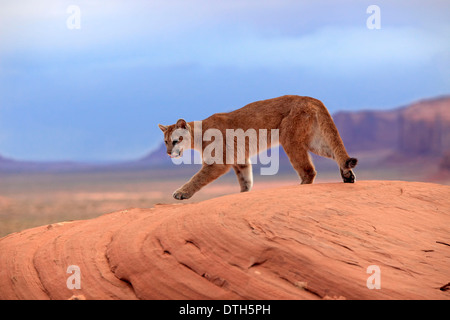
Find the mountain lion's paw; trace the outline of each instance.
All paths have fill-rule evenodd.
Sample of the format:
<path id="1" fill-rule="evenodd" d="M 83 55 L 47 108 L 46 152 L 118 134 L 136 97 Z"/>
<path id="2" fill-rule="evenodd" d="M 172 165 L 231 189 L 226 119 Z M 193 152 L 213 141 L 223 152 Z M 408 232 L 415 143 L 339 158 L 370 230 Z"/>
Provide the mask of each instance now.
<path id="1" fill-rule="evenodd" d="M 177 189 L 173 194 L 173 197 L 178 200 L 180 200 L 189 199 L 193 194 L 188 192 L 181 189 Z"/>
<path id="2" fill-rule="evenodd" d="M 344 184 L 345 183 L 353 183 L 355 182 L 355 178 L 356 178 L 352 171 L 350 170 L 348 173 L 342 176 Z"/>

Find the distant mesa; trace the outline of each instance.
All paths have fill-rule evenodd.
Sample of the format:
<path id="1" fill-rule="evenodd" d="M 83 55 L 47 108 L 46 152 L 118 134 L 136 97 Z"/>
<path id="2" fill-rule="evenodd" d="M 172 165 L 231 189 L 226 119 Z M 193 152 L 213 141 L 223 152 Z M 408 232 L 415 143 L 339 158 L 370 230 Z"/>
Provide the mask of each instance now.
<path id="1" fill-rule="evenodd" d="M 333 116 L 345 145 L 349 152 L 384 152 L 399 161 L 404 162 L 419 158 L 428 158 L 437 163 L 443 161 L 446 152 L 450 151 L 450 96 L 418 101 L 410 105 L 392 110 L 378 111 L 339 112 Z"/>
<path id="2" fill-rule="evenodd" d="M 11 163 L 12 163 L 14 162 L 15 161 L 4 157 L 1 155 L 0 156 L 0 164 Z"/>
<path id="3" fill-rule="evenodd" d="M 448 170 L 450 171 L 450 151 L 447 151 L 444 155 L 440 164 L 443 169 Z"/>
<path id="4" fill-rule="evenodd" d="M 143 158 L 139 159 L 139 162 L 143 162 L 150 163 L 154 165 L 162 165 L 167 164 L 168 160 L 168 156 L 166 150 L 165 144 L 161 143 L 156 149 L 150 152 L 145 156 Z"/>
<path id="5" fill-rule="evenodd" d="M 54 161 L 50 162 L 42 161 L 41 162 L 35 161 L 26 161 L 18 160 L 7 158 L 0 156 L 0 173 L 5 172 L 12 172 L 16 173 L 25 172 L 59 172 L 76 171 L 80 171 L 91 170 L 97 167 L 96 165 L 84 163 L 80 163 L 67 161 Z"/>

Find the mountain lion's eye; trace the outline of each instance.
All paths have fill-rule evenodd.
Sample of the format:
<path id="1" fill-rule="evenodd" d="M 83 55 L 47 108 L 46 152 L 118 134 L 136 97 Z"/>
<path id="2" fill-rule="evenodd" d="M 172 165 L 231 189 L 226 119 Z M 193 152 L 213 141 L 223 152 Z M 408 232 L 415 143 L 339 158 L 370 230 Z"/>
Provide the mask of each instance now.
<path id="1" fill-rule="evenodd" d="M 173 147 L 177 142 L 178 144 L 178 140 L 174 140 L 173 143 Z"/>

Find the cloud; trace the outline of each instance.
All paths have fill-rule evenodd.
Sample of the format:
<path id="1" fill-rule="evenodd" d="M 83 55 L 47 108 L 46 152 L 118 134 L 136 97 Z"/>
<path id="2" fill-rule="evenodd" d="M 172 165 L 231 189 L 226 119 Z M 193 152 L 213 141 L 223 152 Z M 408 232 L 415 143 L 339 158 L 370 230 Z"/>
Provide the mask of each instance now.
<path id="1" fill-rule="evenodd" d="M 322 23 L 318 26 L 312 21 L 306 29 L 298 25 L 299 18 L 290 12 L 298 11 L 301 19 L 306 20 L 304 12 L 317 13 L 319 6 L 293 1 L 208 1 L 202 0 L 138 1 L 125 5 L 120 1 L 79 1 L 82 17 L 80 30 L 68 30 L 65 23 L 68 16 L 66 10 L 72 1 L 43 0 L 37 5 L 33 2 L 20 6 L 15 2 L 2 3 L 0 13 L 2 46 L 0 51 L 1 67 L 6 68 L 5 64 L 20 68 L 20 62 L 17 57 L 26 56 L 25 66 L 35 65 L 51 68 L 63 64 L 84 65 L 88 67 L 111 68 L 148 67 L 172 67 L 180 65 L 194 65 L 207 68 L 231 67 L 247 69 L 256 68 L 302 68 L 306 71 L 324 73 L 335 72 L 356 73 L 394 65 L 407 67 L 426 63 L 438 56 L 444 56 L 449 49 L 447 38 L 450 29 L 450 25 L 440 25 L 440 29 L 425 29 L 407 25 L 395 26 L 383 23 L 381 30 L 368 30 L 365 25 L 365 11 L 361 11 L 361 24 L 332 24 L 339 12 L 334 6 L 317 18 Z M 321 1 L 326 6 L 333 6 L 332 1 Z M 382 9 L 389 18 L 390 12 L 382 5 Z M 299 30 L 288 30 L 288 26 L 297 26 Z M 353 10 L 340 10 L 351 16 Z M 269 13 L 278 18 L 275 22 Z"/>
<path id="2" fill-rule="evenodd" d="M 437 55 L 443 54 L 450 49 L 446 34 L 430 34 L 425 31 L 414 28 L 387 28 L 380 30 L 370 30 L 352 27 L 343 28 L 330 26 L 318 30 L 310 34 L 296 37 L 252 38 L 243 38 L 223 43 L 217 42 L 207 46 L 201 55 L 199 63 L 211 66 L 223 65 L 238 66 L 243 68 L 254 67 L 284 68 L 299 67 L 326 72 L 337 69 L 355 72 L 362 69 L 371 69 L 390 65 L 405 66 L 411 66 L 428 62 Z"/>
<path id="3" fill-rule="evenodd" d="M 414 68 L 431 62 L 438 57 L 445 57 L 450 48 L 450 43 L 446 41 L 448 32 L 432 33 L 412 27 L 397 27 L 378 30 L 350 27 L 336 27 L 328 26 L 306 35 L 290 36 L 262 37 L 256 34 L 234 35 L 226 35 L 219 36 L 213 32 L 200 33 L 183 38 L 169 39 L 143 45 L 136 44 L 137 48 L 131 56 L 125 52 L 98 64 L 106 68 L 155 67 L 174 67 L 182 65 L 192 65 L 210 69 L 227 67 L 247 70 L 257 68 L 276 70 L 281 69 L 300 68 L 306 71 L 327 74 L 337 73 L 351 75 L 358 77 L 365 73 L 385 68 Z"/>

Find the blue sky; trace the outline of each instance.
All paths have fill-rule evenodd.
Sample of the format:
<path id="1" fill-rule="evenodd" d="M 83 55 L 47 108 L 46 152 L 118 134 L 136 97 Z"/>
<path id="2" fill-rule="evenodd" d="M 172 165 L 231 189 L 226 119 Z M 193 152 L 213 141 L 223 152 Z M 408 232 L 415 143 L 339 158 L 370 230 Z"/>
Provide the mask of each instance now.
<path id="1" fill-rule="evenodd" d="M 44 0 L 0 1 L 0 154 L 14 159 L 31 160 L 121 161 L 140 158 L 158 145 L 162 139 L 157 123 L 170 124 L 182 117 L 189 121 L 202 119 L 214 113 L 232 110 L 251 102 L 287 94 L 308 95 L 322 100 L 332 113 L 339 110 L 386 109 L 403 105 L 416 100 L 450 93 L 450 22 L 448 18 L 450 1 L 375 1 L 207 0 L 86 1 Z M 377 4 L 381 11 L 381 30 L 371 30 L 366 27 L 367 6 Z M 71 4 L 80 8 L 80 29 L 68 29 L 66 22 L 70 15 L 66 10 Z"/>

